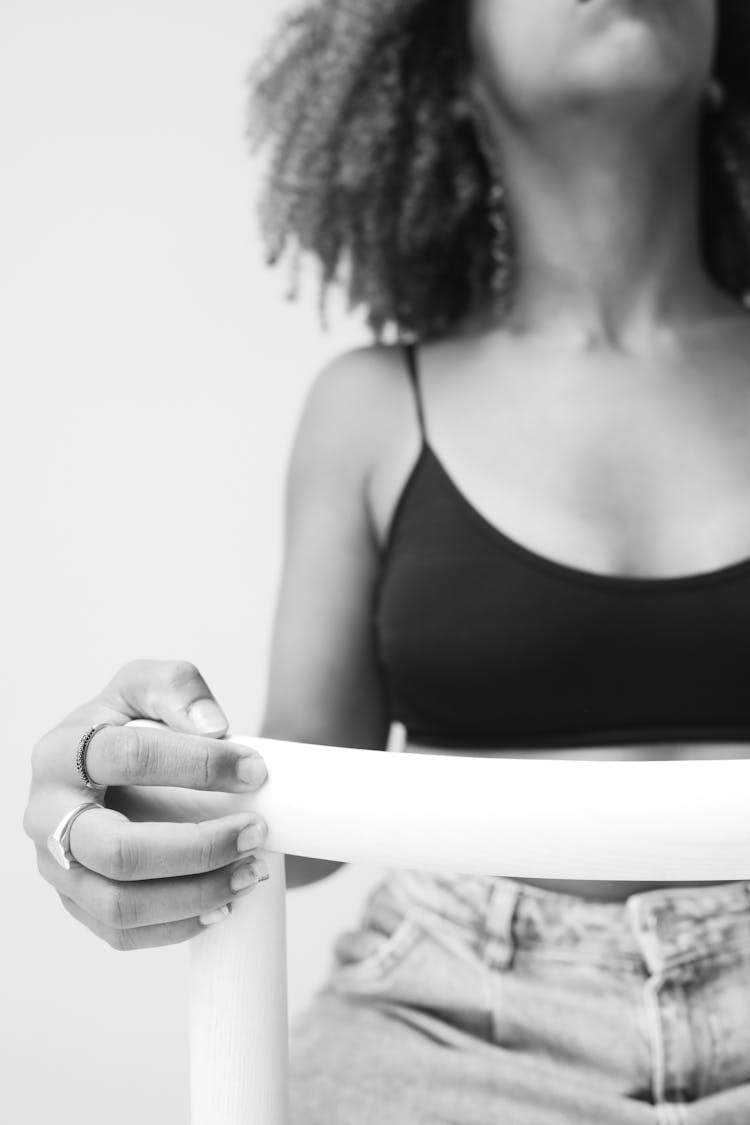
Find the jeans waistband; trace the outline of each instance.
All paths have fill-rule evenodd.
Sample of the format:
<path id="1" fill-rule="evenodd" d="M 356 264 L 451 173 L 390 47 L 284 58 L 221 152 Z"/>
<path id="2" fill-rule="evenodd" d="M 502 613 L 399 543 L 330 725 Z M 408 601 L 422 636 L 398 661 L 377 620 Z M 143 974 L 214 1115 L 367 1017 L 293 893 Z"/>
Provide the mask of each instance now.
<path id="1" fill-rule="evenodd" d="M 654 975 L 703 956 L 728 953 L 734 948 L 750 945 L 750 881 L 694 886 L 676 886 L 639 891 L 621 902 L 605 902 L 532 886 L 510 878 L 483 876 L 447 876 L 420 871 L 390 870 L 384 886 L 402 910 L 417 908 L 425 921 L 442 919 L 471 932 L 482 945 L 485 958 L 498 967 L 510 965 L 516 949 L 553 949 L 562 953 L 644 967 Z"/>

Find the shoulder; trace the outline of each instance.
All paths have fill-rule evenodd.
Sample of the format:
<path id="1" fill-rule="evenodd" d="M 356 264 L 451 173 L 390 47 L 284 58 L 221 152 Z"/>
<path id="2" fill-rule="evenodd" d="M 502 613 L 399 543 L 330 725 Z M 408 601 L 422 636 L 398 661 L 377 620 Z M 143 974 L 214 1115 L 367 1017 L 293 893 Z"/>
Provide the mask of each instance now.
<path id="1" fill-rule="evenodd" d="M 404 349 L 400 344 L 362 346 L 339 354 L 330 360 L 314 377 L 305 397 L 297 429 L 293 457 L 310 467 L 326 465 L 351 472 L 367 471 L 392 426 L 403 411 L 411 392 L 407 375 Z"/>
<path id="2" fill-rule="evenodd" d="M 319 419 L 333 421 L 345 415 L 352 421 L 371 418 L 371 411 L 380 409 L 391 400 L 395 382 L 403 383 L 406 379 L 405 353 L 402 345 L 370 345 L 352 349 L 334 356 L 314 377 L 306 398 L 305 411 L 314 412 Z"/>

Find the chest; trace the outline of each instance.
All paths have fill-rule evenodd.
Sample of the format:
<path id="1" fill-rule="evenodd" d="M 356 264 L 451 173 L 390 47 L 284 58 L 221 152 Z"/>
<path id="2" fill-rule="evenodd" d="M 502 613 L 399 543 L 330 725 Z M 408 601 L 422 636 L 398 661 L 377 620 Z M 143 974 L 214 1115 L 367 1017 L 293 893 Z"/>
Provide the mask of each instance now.
<path id="1" fill-rule="evenodd" d="M 732 566 L 680 576 L 642 579 L 575 568 L 535 552 L 495 528 L 461 498 L 430 452 L 421 456 L 391 531 L 378 585 L 374 619 L 377 648 L 391 696 L 392 711 L 417 741 L 499 747 L 613 745 L 635 742 L 744 739 L 750 726 L 750 707 L 746 681 L 750 652 L 750 556 Z"/>
<path id="2" fill-rule="evenodd" d="M 484 521 L 531 551 L 573 567 L 603 574 L 664 577 L 716 569 L 750 555 L 750 379 L 737 363 L 712 379 L 700 365 L 673 372 L 615 361 L 547 361 L 535 357 L 516 357 L 514 364 L 481 364 L 465 369 L 463 383 L 442 376 L 440 366 L 423 365 L 423 394 L 427 439 L 454 491 Z M 404 482 L 403 461 L 397 454 L 380 480 L 378 497 L 384 536 Z"/>
<path id="3" fill-rule="evenodd" d="M 707 381 L 697 372 L 679 382 L 644 370 L 562 370 L 559 362 L 554 371 L 517 364 L 504 378 L 490 368 L 471 367 L 460 390 L 429 363 L 423 389 L 426 441 L 406 477 L 397 441 L 388 463 L 394 474 L 377 478 L 387 499 L 383 557 L 375 602 L 375 640 L 393 711 L 415 741 L 430 745 L 509 747 L 590 746 L 747 740 L 750 718 L 746 673 L 750 656 L 750 405 L 744 374 Z"/>

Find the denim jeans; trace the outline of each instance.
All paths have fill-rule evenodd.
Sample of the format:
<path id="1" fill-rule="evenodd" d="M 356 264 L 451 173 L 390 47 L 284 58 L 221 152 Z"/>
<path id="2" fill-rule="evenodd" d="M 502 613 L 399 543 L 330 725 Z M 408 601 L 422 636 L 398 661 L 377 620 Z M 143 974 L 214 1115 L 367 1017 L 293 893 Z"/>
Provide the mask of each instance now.
<path id="1" fill-rule="evenodd" d="M 329 976 L 307 1010 L 293 1024 L 291 1039 L 292 1125 L 710 1125 L 750 1125 L 750 882 L 643 891 L 618 904 L 533 888 L 511 879 L 393 871 L 369 894 L 358 929 L 339 935 Z"/>

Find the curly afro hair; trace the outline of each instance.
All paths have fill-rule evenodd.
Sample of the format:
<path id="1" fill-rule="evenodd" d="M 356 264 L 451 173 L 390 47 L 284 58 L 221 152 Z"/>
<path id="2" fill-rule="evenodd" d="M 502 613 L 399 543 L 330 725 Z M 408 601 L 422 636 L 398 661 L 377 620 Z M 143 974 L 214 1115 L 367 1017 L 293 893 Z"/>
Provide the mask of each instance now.
<path id="1" fill-rule="evenodd" d="M 296 296 L 301 255 L 311 255 L 321 266 L 320 311 L 325 323 L 326 294 L 332 282 L 344 288 L 350 309 L 364 307 L 367 324 L 377 341 L 391 328 L 400 337 L 426 339 L 442 336 L 493 293 L 501 299 L 512 279 L 512 244 L 505 210 L 489 203 L 497 180 L 483 153 L 468 85 L 470 59 L 465 11 L 456 0 L 308 0 L 283 17 L 250 73 L 249 136 L 254 151 L 271 139 L 258 210 L 269 265 L 291 256 L 291 297 Z M 705 104 L 701 140 L 702 248 L 707 269 L 721 289 L 741 300 L 750 288 L 750 4 L 745 0 L 718 0 L 720 30 L 713 75 L 725 94 L 718 104 Z"/>

